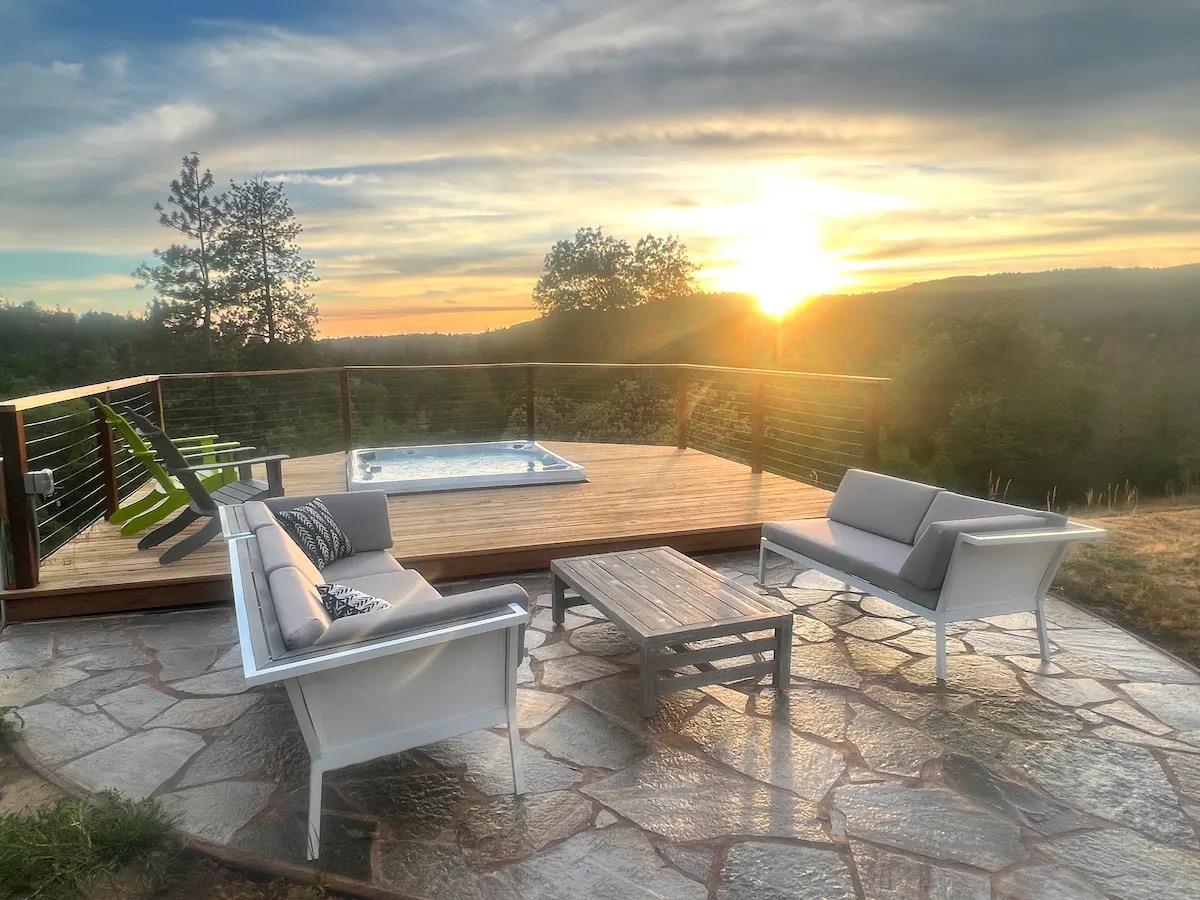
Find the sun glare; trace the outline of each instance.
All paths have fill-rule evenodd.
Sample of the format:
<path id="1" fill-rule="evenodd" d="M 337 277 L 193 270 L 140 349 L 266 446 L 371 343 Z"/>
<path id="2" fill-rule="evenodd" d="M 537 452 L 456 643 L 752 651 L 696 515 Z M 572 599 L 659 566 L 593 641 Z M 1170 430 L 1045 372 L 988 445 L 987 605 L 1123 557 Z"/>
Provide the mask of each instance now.
<path id="1" fill-rule="evenodd" d="M 757 299 L 763 312 L 780 318 L 813 296 L 831 292 L 845 286 L 847 279 L 836 260 L 824 247 L 819 223 L 821 213 L 845 206 L 845 198 L 815 182 L 799 182 L 780 178 L 770 180 L 753 193 L 758 195 L 750 201 L 712 208 L 708 211 L 711 231 L 719 236 L 719 262 L 708 270 L 708 278 L 716 289 L 750 294 Z"/>
<path id="2" fill-rule="evenodd" d="M 727 276 L 730 287 L 754 295 L 765 313 L 780 318 L 810 298 L 836 289 L 842 280 L 838 267 L 821 245 L 819 230 L 813 222 L 777 222 L 771 232 L 760 231 L 737 240 L 729 249 L 733 264 Z"/>

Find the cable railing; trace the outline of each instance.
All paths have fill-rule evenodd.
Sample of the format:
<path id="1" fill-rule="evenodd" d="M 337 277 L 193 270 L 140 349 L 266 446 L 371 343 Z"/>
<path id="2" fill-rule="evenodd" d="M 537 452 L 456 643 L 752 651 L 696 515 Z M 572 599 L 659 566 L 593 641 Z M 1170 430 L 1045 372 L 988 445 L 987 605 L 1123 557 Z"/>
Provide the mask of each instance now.
<path id="1" fill-rule="evenodd" d="M 127 405 L 180 438 L 209 434 L 269 453 L 310 456 L 364 447 L 518 439 L 671 445 L 698 450 L 768 472 L 832 489 L 849 467 L 877 465 L 882 393 L 887 379 L 680 364 L 500 363 L 467 365 L 362 366 L 141 376 L 0 402 L 0 516 L 8 540 L 0 546 L 11 588 L 35 587 L 41 562 L 144 487 L 149 474 L 97 412 L 95 399 Z M 56 485 L 52 494 L 39 493 L 31 475 L 49 469 Z"/>

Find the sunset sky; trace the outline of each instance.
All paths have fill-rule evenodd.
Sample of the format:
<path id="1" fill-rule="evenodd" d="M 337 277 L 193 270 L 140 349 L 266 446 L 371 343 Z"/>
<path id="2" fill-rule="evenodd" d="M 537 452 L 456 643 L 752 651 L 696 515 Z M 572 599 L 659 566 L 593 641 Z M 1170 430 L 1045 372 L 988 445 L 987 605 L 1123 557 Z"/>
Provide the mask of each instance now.
<path id="1" fill-rule="evenodd" d="M 797 292 L 885 288 L 948 275 L 1100 265 L 1169 265 L 1200 260 L 1200 4 L 1194 0 L 1073 0 L 941 2 L 932 0 L 470 2 L 198 3 L 0 0 L 0 298 L 86 310 L 137 311 L 148 301 L 128 273 L 170 238 L 153 213 L 185 152 L 195 150 L 221 183 L 260 174 L 283 180 L 304 229 L 303 249 L 318 261 L 322 335 L 483 330 L 534 317 L 530 291 L 549 245 L 587 224 L 633 240 L 648 232 L 677 234 L 690 248 L 704 288 L 768 292 L 794 282 Z"/>

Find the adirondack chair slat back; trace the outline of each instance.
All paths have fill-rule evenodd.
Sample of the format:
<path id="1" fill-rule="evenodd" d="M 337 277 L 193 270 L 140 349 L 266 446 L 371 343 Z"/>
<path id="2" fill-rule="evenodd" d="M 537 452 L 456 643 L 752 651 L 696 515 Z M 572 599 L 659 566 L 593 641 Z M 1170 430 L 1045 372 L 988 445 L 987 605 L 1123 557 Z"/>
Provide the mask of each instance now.
<path id="1" fill-rule="evenodd" d="M 213 517 L 217 515 L 218 506 L 195 473 L 187 471 L 189 463 L 177 447 L 163 431 L 143 416 L 129 408 L 118 406 L 118 410 L 140 430 L 161 459 L 168 472 L 176 478 L 188 494 L 190 507 L 199 514 Z"/>
<path id="2" fill-rule="evenodd" d="M 135 457 L 139 460 L 160 487 L 169 492 L 177 489 L 168 472 L 164 468 L 151 448 L 132 426 L 128 420 L 111 407 L 96 399 L 95 402 L 108 423 L 117 433 L 126 444 Z"/>

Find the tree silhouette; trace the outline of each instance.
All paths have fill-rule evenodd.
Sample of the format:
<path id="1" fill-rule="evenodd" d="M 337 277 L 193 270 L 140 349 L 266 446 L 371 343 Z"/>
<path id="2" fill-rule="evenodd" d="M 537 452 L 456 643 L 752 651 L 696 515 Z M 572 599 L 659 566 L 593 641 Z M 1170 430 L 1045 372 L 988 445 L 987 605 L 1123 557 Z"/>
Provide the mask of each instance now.
<path id="1" fill-rule="evenodd" d="M 692 274 L 697 267 L 688 259 L 686 247 L 673 236 L 658 238 L 652 235 L 644 236 L 633 249 L 626 240 L 603 234 L 601 227 L 577 229 L 574 239 L 557 241 L 545 257 L 542 273 L 533 290 L 533 301 L 544 314 L 566 310 L 590 309 L 605 310 L 621 309 L 694 293 Z"/>

